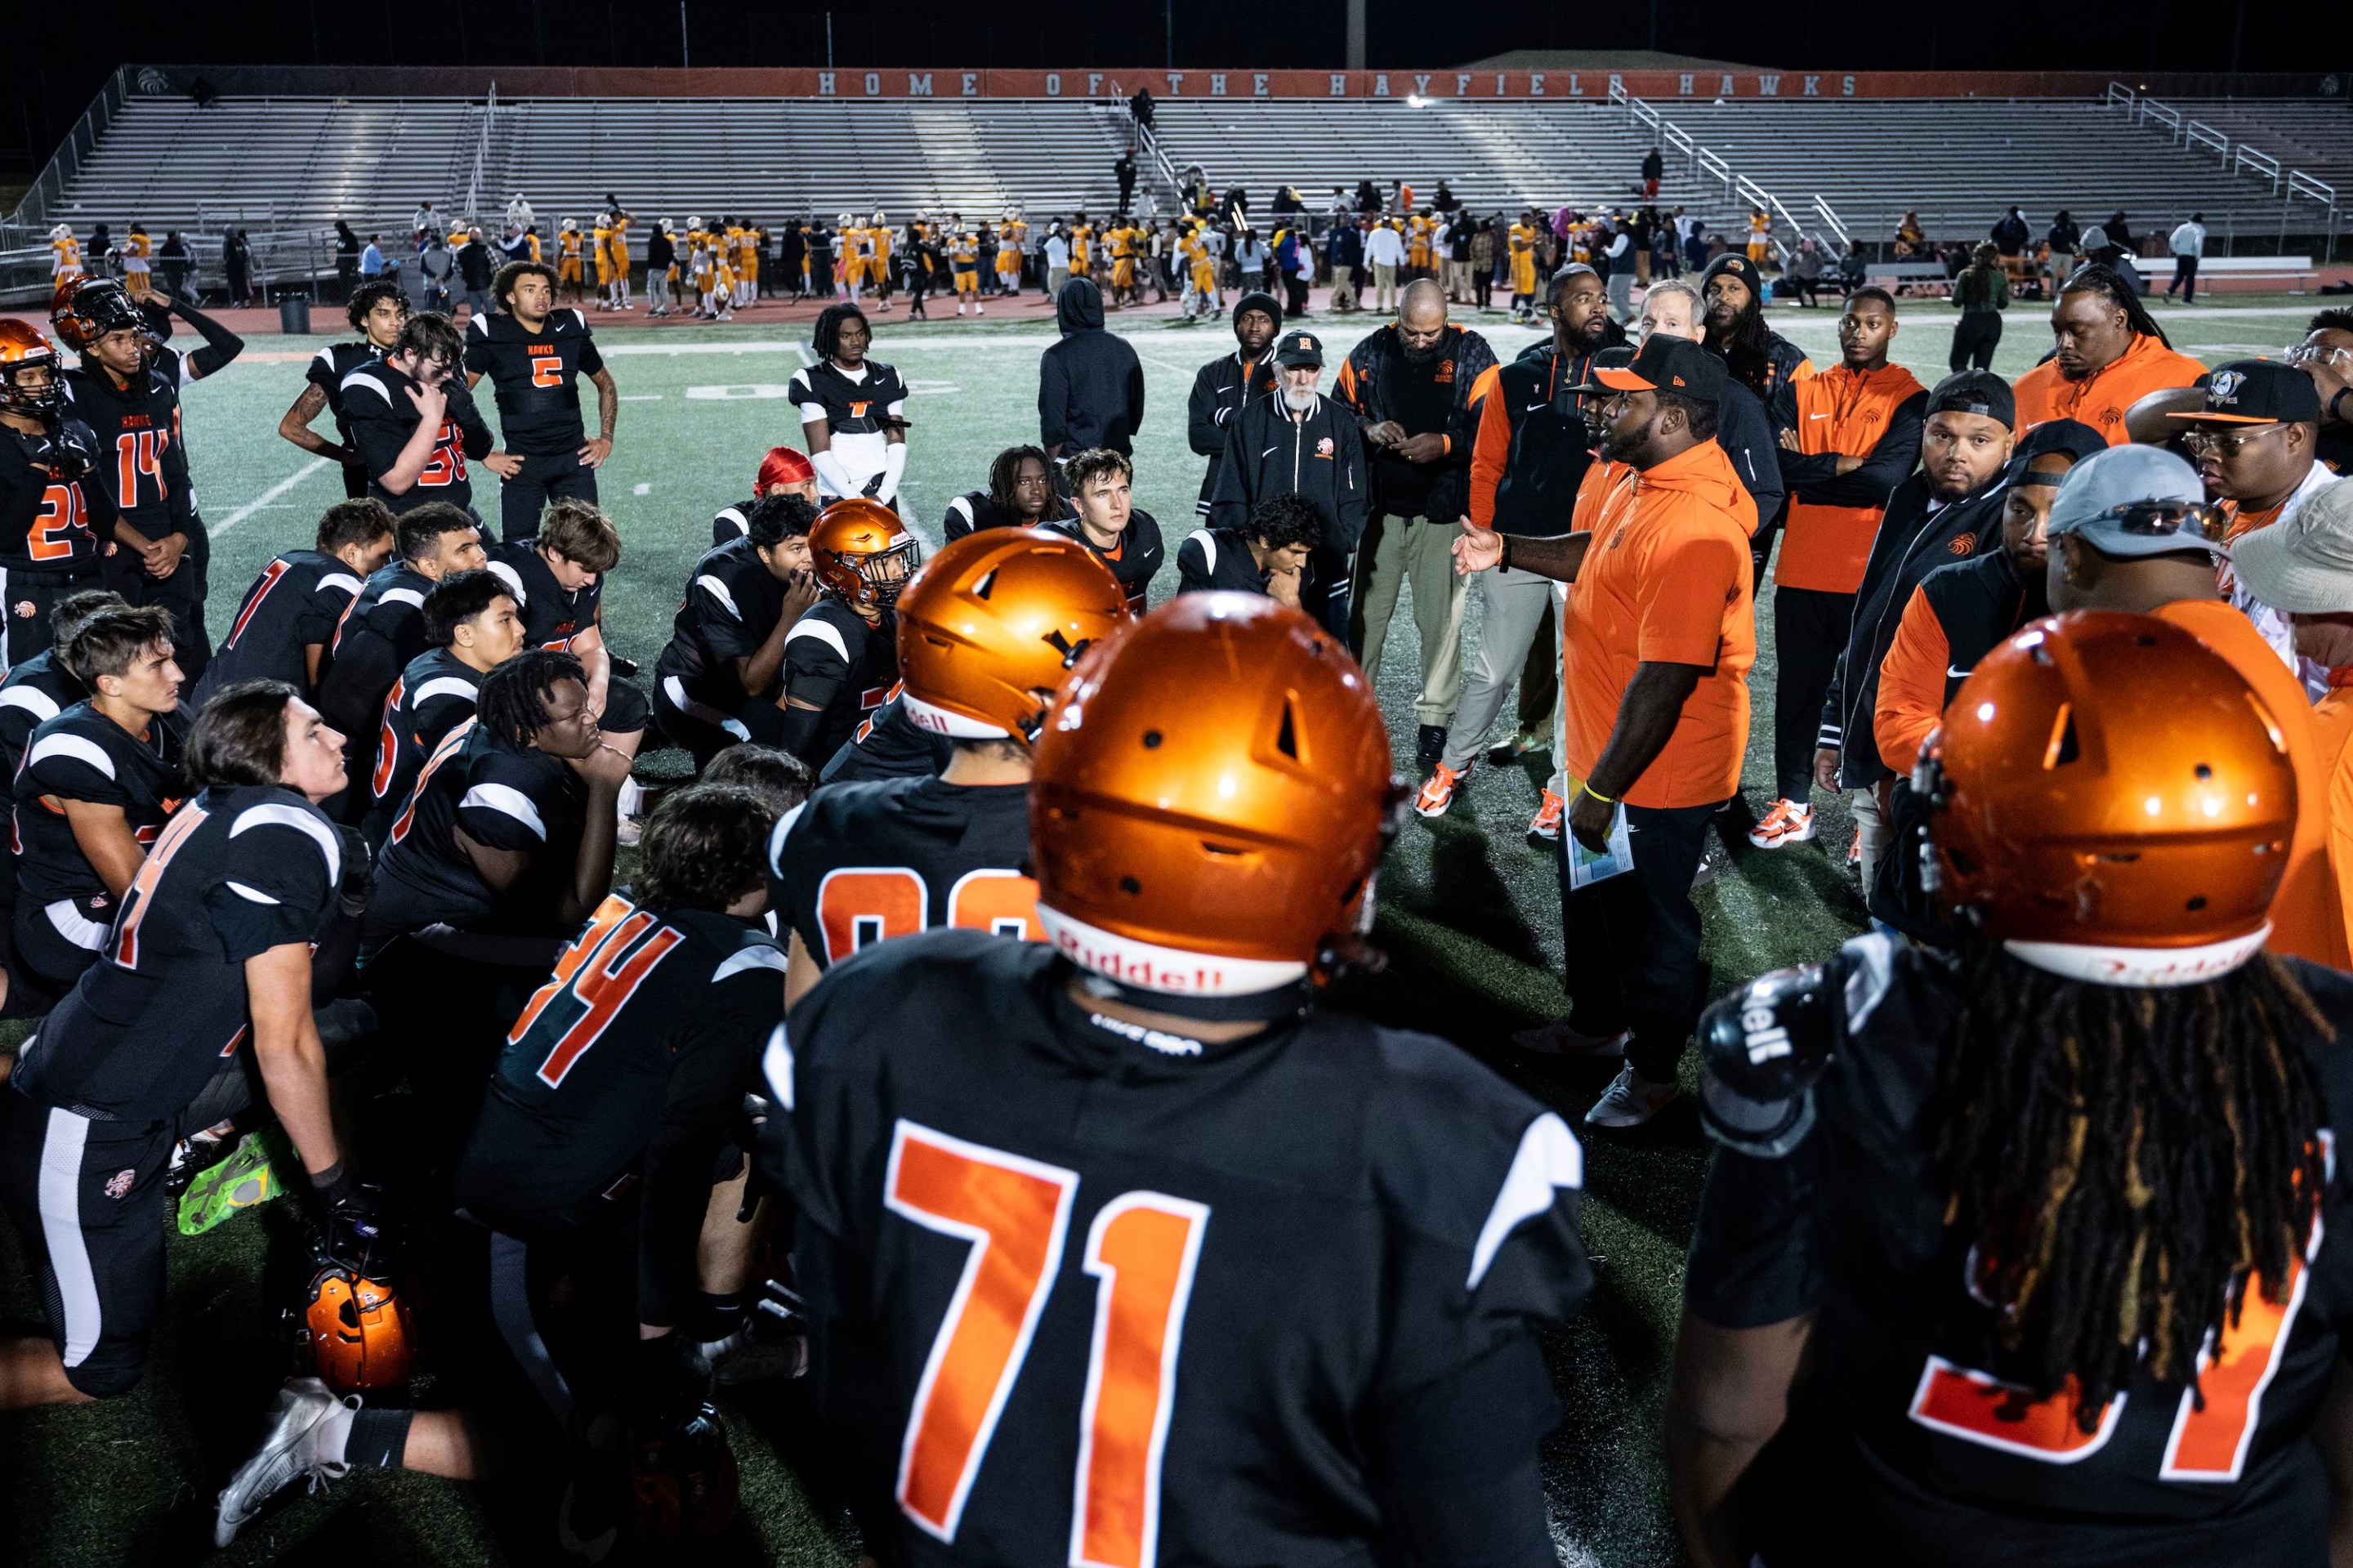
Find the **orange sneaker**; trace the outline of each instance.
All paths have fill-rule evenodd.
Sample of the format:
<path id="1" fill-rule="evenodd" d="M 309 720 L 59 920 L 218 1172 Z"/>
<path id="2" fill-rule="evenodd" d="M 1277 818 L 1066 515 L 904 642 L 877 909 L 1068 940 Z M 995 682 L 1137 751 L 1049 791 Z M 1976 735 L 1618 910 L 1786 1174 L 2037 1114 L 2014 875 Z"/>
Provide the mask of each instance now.
<path id="1" fill-rule="evenodd" d="M 1543 791 L 1539 809 L 1528 825 L 1527 835 L 1532 842 L 1556 842 L 1560 837 L 1565 810 L 1565 800 L 1546 787 Z"/>
<path id="2" fill-rule="evenodd" d="M 1787 799 L 1775 800 L 1767 814 L 1747 835 L 1748 842 L 1757 848 L 1773 849 L 1812 839 L 1816 832 L 1815 813 L 1811 808 Z"/>
<path id="3" fill-rule="evenodd" d="M 1467 763 L 1459 772 L 1440 762 L 1436 765 L 1430 777 L 1421 788 L 1414 801 L 1414 810 L 1422 817 L 1432 818 L 1444 814 L 1450 808 L 1456 788 L 1470 776 L 1475 764 Z"/>
<path id="4" fill-rule="evenodd" d="M 1849 867 L 1859 871 L 1862 863 L 1862 831 L 1858 826 L 1852 840 L 1847 858 L 1847 863 Z"/>

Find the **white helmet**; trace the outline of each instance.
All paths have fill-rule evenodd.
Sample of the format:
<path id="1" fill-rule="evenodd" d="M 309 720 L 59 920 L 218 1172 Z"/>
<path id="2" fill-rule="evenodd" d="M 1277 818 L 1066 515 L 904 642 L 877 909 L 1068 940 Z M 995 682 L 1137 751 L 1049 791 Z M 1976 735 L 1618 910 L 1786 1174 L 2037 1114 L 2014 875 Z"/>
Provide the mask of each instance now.
<path id="1" fill-rule="evenodd" d="M 63 239 L 72 238 L 73 232 L 69 224 L 60 222 L 51 230 L 49 237 L 53 239 Z"/>
<path id="2" fill-rule="evenodd" d="M 561 220 L 561 231 L 568 233 L 576 233 L 578 229 L 578 224 L 576 219 L 570 217 L 566 217 Z"/>
<path id="3" fill-rule="evenodd" d="M 878 209 L 874 212 L 872 221 L 878 227 L 887 225 L 887 220 L 885 213 L 881 209 Z"/>
<path id="4" fill-rule="evenodd" d="M 691 216 L 688 222 L 690 231 L 698 232 L 704 231 L 705 227 L 704 219 L 699 216 Z"/>
<path id="5" fill-rule="evenodd" d="M 846 211 L 839 215 L 838 225 L 843 228 L 847 228 L 852 225 L 854 221 L 852 214 Z"/>

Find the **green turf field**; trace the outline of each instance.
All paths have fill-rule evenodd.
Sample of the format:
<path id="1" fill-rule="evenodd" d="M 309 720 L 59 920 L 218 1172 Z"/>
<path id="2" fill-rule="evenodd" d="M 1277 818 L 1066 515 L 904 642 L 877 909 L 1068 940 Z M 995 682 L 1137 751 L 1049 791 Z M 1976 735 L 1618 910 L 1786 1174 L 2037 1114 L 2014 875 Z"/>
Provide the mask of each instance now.
<path id="1" fill-rule="evenodd" d="M 281 1203 L 167 1249 L 173 1286 L 151 1375 L 135 1395 L 107 1405 L 0 1417 L 0 1562 L 50 1564 L 143 1563 L 206 1551 L 213 1495 L 255 1439 L 284 1365 L 278 1297 L 262 1288 L 262 1261 L 289 1246 L 290 1210 Z M 1657 1431 L 1685 1249 L 1706 1149 L 1686 1107 L 1630 1136 L 1590 1138 L 1586 1233 L 1599 1282 L 1586 1311 L 1548 1347 L 1567 1420 L 1545 1453 L 1562 1562 L 1661 1565 L 1682 1561 L 1667 1518 Z M 1388 972 L 1349 983 L 1340 1003 L 1443 1035 L 1493 1064 L 1577 1122 L 1609 1070 L 1538 1063 L 1511 1051 L 1509 1033 L 1560 1011 L 1558 905 L 1551 858 L 1523 841 L 1540 777 L 1483 766 L 1447 819 L 1410 821 L 1380 879 Z M 620 523 L 626 552 L 607 595 L 607 642 L 650 669 L 715 509 L 744 498 L 761 452 L 799 435 L 784 387 L 802 360 L 799 334 L 781 327 L 604 328 L 598 333 L 626 401 L 603 497 Z M 186 393 L 185 432 L 203 511 L 216 536 L 211 613 L 216 637 L 254 572 L 275 550 L 307 542 L 319 511 L 341 493 L 338 475 L 274 435 L 317 340 L 258 337 L 242 361 Z M 906 324 L 881 318 L 874 356 L 898 364 L 913 390 L 906 511 L 931 545 L 949 496 L 982 485 L 996 450 L 1036 437 L 1036 357 L 1051 334 L 1039 324 Z M 478 1489 L 420 1478 L 355 1477 L 253 1525 L 224 1561 L 411 1564 L 537 1563 L 547 1550 L 545 1518 L 514 1519 Z M 1841 866 L 1852 827 L 1842 805 L 1829 803 L 1817 841 L 1778 853 L 1752 852 L 1736 831 L 1728 866 L 1699 896 L 1717 991 L 1778 965 L 1820 957 L 1858 927 L 1862 913 Z M 807 1441 L 788 1391 L 736 1401 L 728 1409 L 747 1503 L 742 1526 L 712 1560 L 807 1565 L 849 1563 L 856 1554 L 839 1512 L 808 1501 L 787 1458 Z M 1196 366 L 1232 346 L 1223 327 L 1126 323 L 1147 368 L 1149 408 L 1137 444 L 1137 503 L 1159 519 L 1172 554 L 1189 520 L 1203 465 L 1185 447 L 1184 404 Z M 2213 362 L 2270 352 L 2297 339 L 2317 302 L 2232 295 L 2231 303 L 2156 313 L 2177 345 Z M 1895 355 L 1928 383 L 1942 376 L 1953 313 L 1946 301 L 1907 301 Z M 1409 771 L 1416 648 L 1409 614 L 1399 613 L 1378 685 Z M 1772 662 L 1769 624 L 1760 624 L 1748 797 L 1768 794 Z M 0 1330 L 37 1332 L 39 1316 L 12 1234 L 0 1225 Z M 1997 368 L 2014 377 L 2049 347 L 2042 306 L 2014 306 Z M 1836 357 L 1832 310 L 1777 310 L 1773 323 L 1823 363 Z M 1536 335 L 1492 314 L 1478 324 L 1505 358 Z M 1315 323 L 1334 361 L 1367 324 L 1361 317 Z M 494 516 L 493 477 L 477 469 L 478 505 Z M 1174 589 L 1172 561 L 1155 597 Z"/>

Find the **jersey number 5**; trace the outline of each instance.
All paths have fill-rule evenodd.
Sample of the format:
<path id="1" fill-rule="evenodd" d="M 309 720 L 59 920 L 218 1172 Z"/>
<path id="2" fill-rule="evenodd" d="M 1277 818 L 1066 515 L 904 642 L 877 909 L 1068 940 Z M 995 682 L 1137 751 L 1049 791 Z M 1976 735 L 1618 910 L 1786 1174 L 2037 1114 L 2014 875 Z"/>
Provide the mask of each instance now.
<path id="1" fill-rule="evenodd" d="M 950 1543 L 1059 1272 L 1079 1176 L 1073 1171 L 965 1141 L 902 1119 L 896 1126 L 886 1182 L 887 1206 L 921 1227 L 969 1244 L 965 1265 L 919 1381 L 902 1442 L 896 1493 L 901 1509 L 924 1531 Z M 1106 1202 L 1089 1228 L 1082 1266 L 1098 1283 L 1074 1486 L 1069 1561 L 1076 1568 L 1152 1568 L 1156 1555 L 1162 1459 L 1170 1417 L 1183 1325 L 1209 1208 L 1197 1202 L 1136 1190 Z"/>

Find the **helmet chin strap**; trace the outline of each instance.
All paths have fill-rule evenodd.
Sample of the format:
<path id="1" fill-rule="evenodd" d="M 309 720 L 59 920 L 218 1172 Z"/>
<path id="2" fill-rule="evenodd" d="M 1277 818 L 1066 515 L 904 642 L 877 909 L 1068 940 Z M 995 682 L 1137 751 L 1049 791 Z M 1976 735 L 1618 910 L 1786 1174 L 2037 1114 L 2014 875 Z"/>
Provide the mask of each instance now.
<path id="1" fill-rule="evenodd" d="M 1306 976 L 1269 991 L 1235 995 L 1207 995 L 1166 992 L 1136 987 L 1083 969 L 1074 969 L 1078 984 L 1087 994 L 1140 1009 L 1206 1022 L 1263 1022 L 1270 1025 L 1303 1017 L 1310 1006 L 1314 989 L 1313 978 Z"/>

